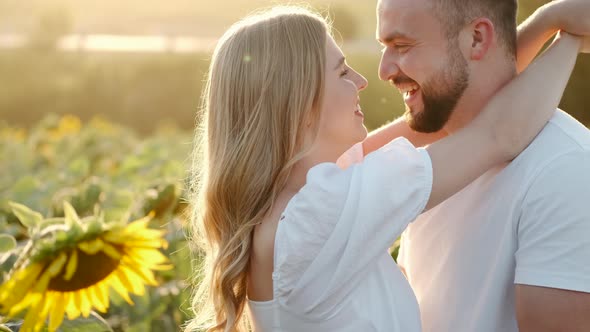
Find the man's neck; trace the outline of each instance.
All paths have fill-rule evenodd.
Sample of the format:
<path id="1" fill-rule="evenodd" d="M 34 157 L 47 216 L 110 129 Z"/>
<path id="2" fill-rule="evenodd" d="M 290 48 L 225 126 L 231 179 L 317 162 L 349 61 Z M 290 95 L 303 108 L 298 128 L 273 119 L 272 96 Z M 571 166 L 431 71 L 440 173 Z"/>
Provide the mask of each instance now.
<path id="1" fill-rule="evenodd" d="M 471 122 L 478 114 L 482 112 L 489 101 L 496 93 L 516 76 L 516 68 L 514 62 L 491 65 L 478 72 L 472 72 L 470 84 L 459 101 L 450 119 L 443 129 L 448 133 L 451 134 L 461 129 Z"/>

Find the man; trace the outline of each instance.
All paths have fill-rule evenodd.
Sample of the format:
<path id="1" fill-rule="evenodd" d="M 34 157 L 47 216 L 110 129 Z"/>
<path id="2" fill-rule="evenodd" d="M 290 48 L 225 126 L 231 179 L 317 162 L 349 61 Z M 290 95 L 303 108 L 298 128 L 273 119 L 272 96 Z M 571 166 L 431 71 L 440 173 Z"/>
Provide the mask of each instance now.
<path id="1" fill-rule="evenodd" d="M 424 332 L 573 331 L 590 331 L 590 152 L 590 131 L 562 111 L 557 111 L 554 117 L 528 148 L 510 164 L 498 165 L 453 197 L 422 215 L 404 233 L 399 260 L 416 294 L 421 310 Z M 441 135 L 458 131 L 476 116 L 491 96 L 517 74 L 516 51 L 516 0 L 380 0 L 378 4 L 378 37 L 384 48 L 380 68 L 380 78 L 393 83 L 403 94 L 407 109 L 405 117 L 410 127 L 416 131 Z M 519 52 L 519 57 L 533 57 Z"/>

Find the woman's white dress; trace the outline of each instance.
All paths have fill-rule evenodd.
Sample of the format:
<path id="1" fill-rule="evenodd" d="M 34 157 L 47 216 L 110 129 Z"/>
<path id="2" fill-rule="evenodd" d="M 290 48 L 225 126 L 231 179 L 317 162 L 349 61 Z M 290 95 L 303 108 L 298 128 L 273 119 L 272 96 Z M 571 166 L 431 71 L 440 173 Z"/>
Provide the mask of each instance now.
<path id="1" fill-rule="evenodd" d="M 346 169 L 333 163 L 326 163 L 315 166 L 308 172 L 306 184 L 289 202 L 281 218 L 276 233 L 274 254 L 273 290 L 274 300 L 266 302 L 247 302 L 257 332 L 276 331 L 390 331 L 411 332 L 420 331 L 420 316 L 417 301 L 407 281 L 389 254 L 388 249 L 406 228 L 424 209 L 432 189 L 432 166 L 427 150 L 415 147 L 404 138 L 398 138 L 359 161 L 349 155 L 344 157 Z"/>

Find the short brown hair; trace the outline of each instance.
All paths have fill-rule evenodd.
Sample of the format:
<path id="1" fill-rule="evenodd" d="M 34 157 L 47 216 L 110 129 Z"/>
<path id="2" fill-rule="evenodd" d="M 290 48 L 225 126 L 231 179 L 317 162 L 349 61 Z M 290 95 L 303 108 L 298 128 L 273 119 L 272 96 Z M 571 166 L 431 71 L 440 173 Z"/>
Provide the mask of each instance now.
<path id="1" fill-rule="evenodd" d="M 449 38 L 455 38 L 463 27 L 472 20 L 479 17 L 485 17 L 491 20 L 495 27 L 498 37 L 499 42 L 504 45 L 509 55 L 516 57 L 517 41 L 517 29 L 516 18 L 518 6 L 516 0 L 430 0 L 433 1 L 436 14 L 441 21 Z"/>

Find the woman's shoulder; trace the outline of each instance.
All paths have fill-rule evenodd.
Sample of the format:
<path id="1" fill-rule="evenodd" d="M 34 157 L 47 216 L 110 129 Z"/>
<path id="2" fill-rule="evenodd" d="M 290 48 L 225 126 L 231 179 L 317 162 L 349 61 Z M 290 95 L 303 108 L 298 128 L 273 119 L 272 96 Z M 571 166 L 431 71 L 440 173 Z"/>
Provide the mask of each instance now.
<path id="1" fill-rule="evenodd" d="M 259 256 L 265 255 L 271 258 L 271 264 L 272 262 L 272 254 L 274 250 L 274 243 L 278 224 L 283 217 L 283 214 L 289 202 L 296 193 L 282 192 L 277 198 L 276 202 L 269 213 L 264 217 L 260 224 L 255 227 L 253 238 L 253 252 Z"/>
<path id="2" fill-rule="evenodd" d="M 280 194 L 275 205 L 272 209 L 254 229 L 252 241 L 252 248 L 250 256 L 250 278 L 248 294 L 250 298 L 260 301 L 265 301 L 273 298 L 272 279 L 272 275 L 274 268 L 274 254 L 275 240 L 278 224 L 281 220 L 284 211 L 289 201 L 294 194 L 285 192 Z"/>

